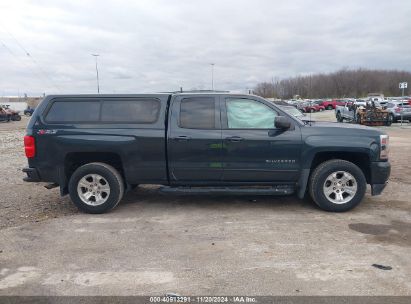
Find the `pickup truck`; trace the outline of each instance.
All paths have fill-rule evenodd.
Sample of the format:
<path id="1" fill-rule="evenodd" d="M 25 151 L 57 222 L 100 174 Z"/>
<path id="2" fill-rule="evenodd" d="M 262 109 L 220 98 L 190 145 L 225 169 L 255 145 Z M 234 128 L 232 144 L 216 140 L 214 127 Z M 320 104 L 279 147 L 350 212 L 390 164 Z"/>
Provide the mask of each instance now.
<path id="1" fill-rule="evenodd" d="M 338 122 L 342 122 L 345 120 L 351 121 L 355 121 L 356 117 L 355 116 L 355 110 L 352 102 L 346 102 L 345 104 L 341 106 L 339 105 L 336 106 L 335 111 L 336 118 Z"/>
<path id="2" fill-rule="evenodd" d="M 126 192 L 141 184 L 160 184 L 164 193 L 267 195 L 289 195 L 296 193 L 300 199 L 308 192 L 316 204 L 324 210 L 338 212 L 349 210 L 359 204 L 365 195 L 367 183 L 371 185 L 371 195 L 378 195 L 383 191 L 390 173 L 390 164 L 388 160 L 388 136 L 380 130 L 354 125 L 320 122 L 303 122 L 272 103 L 258 96 L 221 93 L 189 93 L 165 94 L 114 95 L 61 95 L 47 96 L 35 110 L 28 125 L 24 143 L 28 164 L 23 170 L 27 175 L 24 180 L 28 182 L 48 182 L 47 188 L 59 186 L 61 195 L 69 194 L 72 201 L 82 211 L 92 213 L 103 213 L 115 207 Z"/>
<path id="3" fill-rule="evenodd" d="M 325 107 L 325 109 L 329 110 L 336 109 L 337 106 L 343 106 L 346 102 L 344 100 L 336 99 L 332 99 L 334 100 L 322 101 L 321 105 Z"/>

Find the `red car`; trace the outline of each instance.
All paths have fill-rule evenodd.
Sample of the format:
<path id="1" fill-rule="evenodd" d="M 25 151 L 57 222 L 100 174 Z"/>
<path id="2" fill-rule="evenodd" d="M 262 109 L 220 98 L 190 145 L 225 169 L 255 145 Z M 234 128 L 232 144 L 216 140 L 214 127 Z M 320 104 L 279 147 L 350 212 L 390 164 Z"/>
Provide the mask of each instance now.
<path id="1" fill-rule="evenodd" d="M 335 109 L 337 105 L 340 106 L 344 106 L 346 101 L 345 101 L 342 99 L 334 99 L 332 100 L 324 101 L 320 104 L 326 108 L 324 109 L 330 110 Z"/>
<path id="2" fill-rule="evenodd" d="M 303 103 L 305 104 L 300 104 L 302 105 L 298 108 L 305 113 L 310 113 L 308 112 L 314 113 L 312 112 L 324 111 L 325 109 L 325 107 L 321 105 L 314 103 Z"/>
<path id="3" fill-rule="evenodd" d="M 317 113 L 319 111 L 323 111 L 325 110 L 325 106 L 322 105 L 323 102 L 320 100 L 316 100 L 318 101 L 313 101 L 312 100 L 311 105 Z"/>

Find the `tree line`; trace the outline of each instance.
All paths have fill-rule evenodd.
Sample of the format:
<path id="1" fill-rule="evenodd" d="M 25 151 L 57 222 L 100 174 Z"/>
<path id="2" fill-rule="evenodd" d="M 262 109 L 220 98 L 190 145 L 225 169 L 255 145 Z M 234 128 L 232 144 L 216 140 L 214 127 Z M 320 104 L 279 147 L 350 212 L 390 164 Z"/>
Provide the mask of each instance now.
<path id="1" fill-rule="evenodd" d="M 399 82 L 407 82 L 411 87 L 411 72 L 395 70 L 373 70 L 359 68 L 361 69 L 342 69 L 338 71 L 330 73 L 322 73 L 303 76 L 299 76 L 282 79 L 274 79 L 270 82 L 266 82 L 258 83 L 254 89 L 254 94 L 264 97 L 271 97 L 285 99 L 289 99 L 298 94 L 302 98 L 314 99 L 317 98 L 341 98 L 348 97 L 357 98 L 366 97 L 368 93 L 382 93 L 386 96 L 401 96 L 401 91 L 399 88 Z M 409 88 L 405 90 L 405 95 L 409 94 Z"/>

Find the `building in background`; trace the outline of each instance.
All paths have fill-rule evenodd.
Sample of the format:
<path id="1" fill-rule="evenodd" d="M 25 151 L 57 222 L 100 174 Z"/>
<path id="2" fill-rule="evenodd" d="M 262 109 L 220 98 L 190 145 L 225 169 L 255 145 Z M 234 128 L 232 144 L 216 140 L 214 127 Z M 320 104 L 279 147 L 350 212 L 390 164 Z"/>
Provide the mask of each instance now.
<path id="1" fill-rule="evenodd" d="M 37 107 L 37 106 L 43 98 L 43 96 L 41 97 L 28 97 L 26 94 L 24 97 L 14 96 L 8 96 L 0 97 L 0 105 L 9 105 L 10 108 L 17 111 L 23 111 L 28 107 L 33 108 Z"/>

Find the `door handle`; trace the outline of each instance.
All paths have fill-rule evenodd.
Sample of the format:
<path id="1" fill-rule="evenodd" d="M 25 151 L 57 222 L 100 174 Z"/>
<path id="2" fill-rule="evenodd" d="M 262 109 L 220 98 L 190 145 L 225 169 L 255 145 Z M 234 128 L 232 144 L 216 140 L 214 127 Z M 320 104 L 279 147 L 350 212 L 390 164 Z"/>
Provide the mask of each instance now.
<path id="1" fill-rule="evenodd" d="M 174 138 L 174 140 L 181 141 L 187 141 L 191 139 L 191 138 L 192 137 L 188 136 L 180 135 L 182 136 L 178 136 Z"/>
<path id="2" fill-rule="evenodd" d="M 243 137 L 236 136 L 232 136 L 230 137 L 226 137 L 226 140 L 233 142 L 239 142 L 245 139 L 241 138 Z"/>

